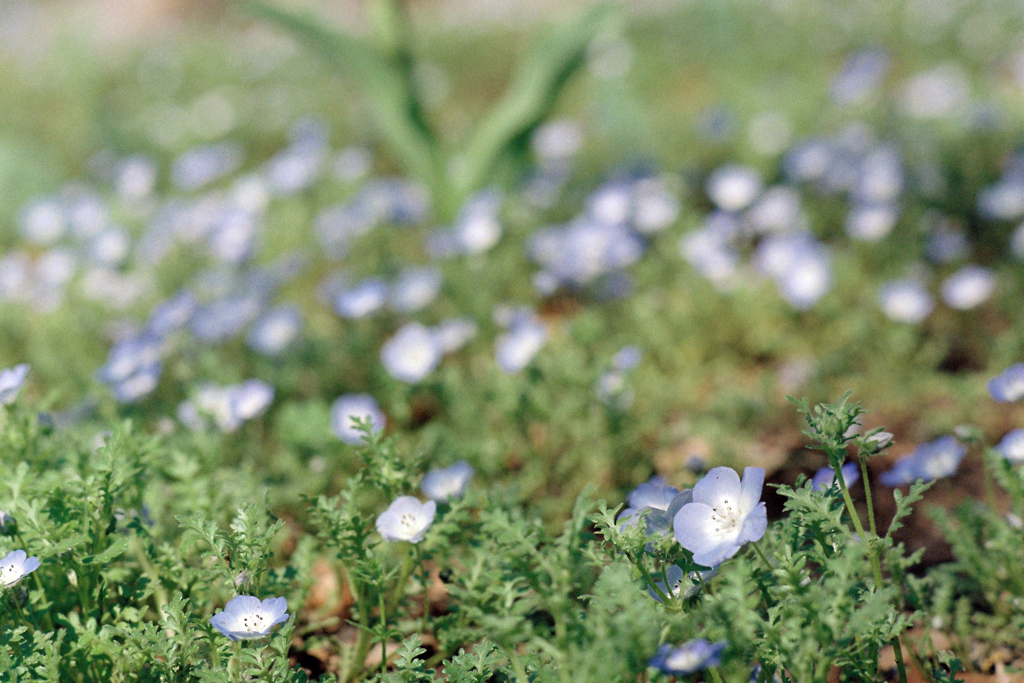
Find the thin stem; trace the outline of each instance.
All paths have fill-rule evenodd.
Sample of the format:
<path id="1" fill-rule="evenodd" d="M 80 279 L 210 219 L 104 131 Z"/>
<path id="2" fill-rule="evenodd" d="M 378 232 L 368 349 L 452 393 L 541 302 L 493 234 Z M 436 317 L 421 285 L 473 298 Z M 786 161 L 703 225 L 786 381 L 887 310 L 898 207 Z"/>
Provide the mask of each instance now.
<path id="1" fill-rule="evenodd" d="M 423 591 L 423 613 L 421 618 L 420 631 L 423 634 L 427 629 L 430 612 L 429 583 L 429 571 L 424 564 L 421 551 L 418 544 L 414 546 L 416 562 L 420 567 L 421 571 L 421 580 Z"/>
<path id="2" fill-rule="evenodd" d="M 714 682 L 715 683 L 724 683 L 722 678 L 716 667 L 709 667 L 708 669 Z"/>
<path id="3" fill-rule="evenodd" d="M 858 455 L 858 461 L 860 466 L 862 479 L 864 483 L 865 499 L 867 510 L 870 530 L 872 537 L 878 538 L 876 522 L 873 506 L 872 492 L 868 476 L 868 471 L 866 459 Z"/>
<path id="4" fill-rule="evenodd" d="M 636 565 L 648 585 L 657 595 L 663 604 L 668 605 L 669 603 L 669 599 L 665 593 L 656 583 L 644 565 L 642 559 L 635 564 Z"/>
<path id="5" fill-rule="evenodd" d="M 774 571 L 773 567 L 766 556 L 763 552 L 759 545 L 757 541 L 751 543 L 751 545 L 769 572 L 770 573 Z M 698 574 L 699 577 L 699 571 Z"/>
<path id="6" fill-rule="evenodd" d="M 386 656 L 387 626 L 385 600 L 384 591 L 378 593 L 379 599 L 379 603 L 381 626 L 381 657 L 380 670 L 381 676 L 385 676 L 387 663 Z"/>

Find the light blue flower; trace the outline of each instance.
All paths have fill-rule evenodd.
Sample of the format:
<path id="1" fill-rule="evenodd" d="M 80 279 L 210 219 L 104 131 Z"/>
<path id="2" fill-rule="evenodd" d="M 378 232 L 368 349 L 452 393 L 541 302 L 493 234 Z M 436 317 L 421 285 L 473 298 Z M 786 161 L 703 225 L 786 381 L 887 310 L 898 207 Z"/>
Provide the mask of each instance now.
<path id="1" fill-rule="evenodd" d="M 711 643 L 704 639 L 697 639 L 676 647 L 665 644 L 660 647 L 655 655 L 649 662 L 649 666 L 656 668 L 667 674 L 678 676 L 683 676 L 692 674 L 720 664 L 721 656 L 727 645 L 725 641 Z"/>
<path id="2" fill-rule="evenodd" d="M 615 369 L 622 371 L 626 371 L 634 369 L 640 362 L 642 358 L 642 350 L 637 346 L 631 345 L 621 348 L 613 357 L 612 364 Z"/>
<path id="3" fill-rule="evenodd" d="M 358 319 L 366 317 L 377 311 L 383 306 L 387 299 L 388 290 L 385 282 L 378 278 L 371 278 L 361 282 L 338 293 L 333 303 L 335 311 L 343 318 Z"/>
<path id="4" fill-rule="evenodd" d="M 700 591 L 703 584 L 718 574 L 718 568 L 714 567 L 708 570 L 698 572 L 694 571 L 685 576 L 683 571 L 678 565 L 672 564 L 666 568 L 665 573 L 667 583 L 663 580 L 654 581 L 657 588 L 663 594 L 669 597 L 687 599 L 692 597 Z M 656 590 L 649 586 L 648 591 L 652 598 L 659 602 L 663 601 Z"/>
<path id="5" fill-rule="evenodd" d="M 1024 397 L 1024 362 L 1012 365 L 988 382 L 987 386 L 990 396 L 998 402 L 1015 402 Z"/>
<path id="6" fill-rule="evenodd" d="M 997 282 L 995 274 L 987 268 L 975 265 L 968 265 L 955 272 L 945 279 L 941 286 L 941 295 L 946 304 L 953 308 L 960 310 L 970 310 L 980 305 L 992 296 L 995 290 Z"/>
<path id="7" fill-rule="evenodd" d="M 386 418 L 375 399 L 367 394 L 347 394 L 338 398 L 331 407 L 332 428 L 336 436 L 345 443 L 352 445 L 360 445 L 363 441 L 363 433 L 355 428 L 353 419 L 358 418 L 370 421 L 372 433 L 376 433 L 384 429 L 386 425 Z"/>
<path id="8" fill-rule="evenodd" d="M 231 173 L 242 164 L 242 150 L 234 143 L 219 143 L 203 147 L 195 148 L 184 153 L 174 160 L 171 170 L 171 179 L 175 186 L 184 191 L 194 191 Z"/>
<path id="9" fill-rule="evenodd" d="M 405 269 L 391 286 L 388 300 L 392 309 L 400 313 L 411 313 L 419 310 L 430 304 L 441 291 L 442 281 L 441 275 L 436 269 L 428 267 Z"/>
<path id="10" fill-rule="evenodd" d="M 387 542 L 406 541 L 413 543 L 419 543 L 433 522 L 436 512 L 436 503 L 432 500 L 422 503 L 417 498 L 410 496 L 401 496 L 391 503 L 387 509 L 379 515 L 376 521 L 376 529 Z"/>
<path id="11" fill-rule="evenodd" d="M 927 318 L 935 307 L 934 299 L 921 282 L 915 279 L 903 279 L 889 282 L 882 286 L 879 292 L 879 304 L 885 316 L 894 321 L 911 324 L 916 324 Z"/>
<path id="12" fill-rule="evenodd" d="M 272 403 L 274 395 L 274 390 L 272 386 L 262 380 L 252 379 L 230 388 L 230 407 L 235 420 L 243 422 L 262 415 Z"/>
<path id="13" fill-rule="evenodd" d="M 445 502 L 454 498 L 461 498 L 464 494 L 465 490 L 473 476 L 474 470 L 467 462 L 461 460 L 447 468 L 434 468 L 424 476 L 421 487 L 424 494 L 429 498 L 438 502 Z"/>
<path id="14" fill-rule="evenodd" d="M 24 384 L 29 368 L 28 364 L 20 364 L 12 368 L 0 370 L 0 405 L 8 405 L 14 402 Z"/>
<path id="15" fill-rule="evenodd" d="M 503 372 L 510 374 L 517 373 L 528 365 L 543 346 L 547 339 L 548 333 L 547 326 L 539 321 L 530 321 L 515 326 L 508 332 L 500 336 L 496 341 L 496 360 L 499 367 Z"/>
<path id="16" fill-rule="evenodd" d="M 693 559 L 699 565 L 713 567 L 736 554 L 744 544 L 758 540 L 764 535 L 767 525 L 767 515 L 765 505 L 760 499 L 765 473 L 763 468 L 745 467 L 742 482 L 735 471 L 727 467 L 715 467 L 693 487 L 692 502 L 682 506 L 673 521 L 674 535 L 683 547 L 693 553 Z"/>
<path id="17" fill-rule="evenodd" d="M 692 489 L 681 490 L 667 484 L 663 478 L 656 476 L 634 488 L 628 498 L 628 507 L 621 512 L 617 521 L 624 526 L 635 524 L 642 516 L 647 534 L 667 533 L 671 530 L 673 517 L 683 506 L 692 501 Z"/>
<path id="18" fill-rule="evenodd" d="M 948 435 L 920 445 L 910 454 L 896 461 L 890 470 L 881 474 L 878 480 L 885 486 L 895 487 L 911 483 L 919 479 L 926 481 L 952 476 L 956 471 L 967 450 L 956 438 Z"/>
<path id="19" fill-rule="evenodd" d="M 832 488 L 835 483 L 835 471 L 830 465 L 819 469 L 812 478 L 812 490 L 819 491 Z M 847 463 L 841 466 L 841 471 L 845 485 L 848 488 L 854 485 L 860 478 L 860 471 L 855 463 Z"/>
<path id="20" fill-rule="evenodd" d="M 444 320 L 430 329 L 437 347 L 442 354 L 448 354 L 459 350 L 476 336 L 478 329 L 476 322 L 468 317 L 457 317 Z"/>
<path id="21" fill-rule="evenodd" d="M 273 309 L 267 312 L 255 322 L 246 337 L 247 344 L 253 349 L 262 354 L 269 356 L 275 356 L 281 354 L 298 337 L 302 324 L 302 315 L 295 306 L 284 305 Z"/>
<path id="22" fill-rule="evenodd" d="M 233 641 L 259 639 L 268 636 L 274 627 L 287 621 L 290 616 L 287 612 L 287 601 L 284 597 L 268 598 L 262 601 L 253 596 L 241 595 L 233 598 L 226 604 L 224 610 L 213 615 L 209 621 L 216 630 Z"/>
<path id="23" fill-rule="evenodd" d="M 172 297 L 161 302 L 154 307 L 150 314 L 147 324 L 147 331 L 157 336 L 162 336 L 183 328 L 189 321 L 196 309 L 197 303 L 194 295 L 186 290 L 180 290 Z"/>
<path id="24" fill-rule="evenodd" d="M 1012 463 L 1016 464 L 1024 461 L 1024 429 L 1014 429 L 1005 435 L 998 445 L 994 448 L 1007 460 Z"/>
<path id="25" fill-rule="evenodd" d="M 380 359 L 386 371 L 397 380 L 412 384 L 418 383 L 428 376 L 437 366 L 442 358 L 434 337 L 426 327 L 416 322 L 405 325 L 397 331 L 395 335 L 383 344 L 380 354 Z"/>
<path id="26" fill-rule="evenodd" d="M 16 583 L 25 576 L 36 570 L 40 565 L 40 560 L 36 557 L 29 557 L 24 550 L 18 549 L 9 553 L 0 560 L 0 586 L 5 587 L 10 587 Z"/>
<path id="27" fill-rule="evenodd" d="M 708 196 L 717 207 L 723 210 L 733 212 L 740 211 L 748 207 L 762 191 L 763 185 L 762 179 L 757 171 L 749 167 L 731 164 L 720 167 L 709 176 L 705 188 Z"/>

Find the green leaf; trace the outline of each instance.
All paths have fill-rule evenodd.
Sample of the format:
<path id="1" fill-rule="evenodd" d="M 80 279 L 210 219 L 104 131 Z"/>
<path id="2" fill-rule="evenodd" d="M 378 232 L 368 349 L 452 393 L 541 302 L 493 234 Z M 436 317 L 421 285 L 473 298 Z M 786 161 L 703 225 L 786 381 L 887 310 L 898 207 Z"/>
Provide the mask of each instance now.
<path id="1" fill-rule="evenodd" d="M 99 554 L 90 558 L 86 558 L 83 563 L 90 563 L 102 565 L 107 563 L 124 553 L 128 548 L 130 541 L 130 537 L 124 536 L 119 538 L 105 550 Z"/>
<path id="2" fill-rule="evenodd" d="M 284 9 L 260 0 L 247 0 L 241 5 L 251 14 L 275 24 L 286 30 L 337 68 L 358 87 L 372 109 L 375 123 L 384 139 L 407 172 L 424 182 L 431 188 L 434 201 L 443 201 L 449 195 L 444 164 L 433 134 L 430 130 L 415 94 L 408 57 L 405 53 L 384 54 L 372 43 L 336 31 L 311 14 Z"/>
<path id="3" fill-rule="evenodd" d="M 460 160 L 460 167 L 456 170 L 456 190 L 464 196 L 484 186 L 492 177 L 502 159 L 525 145 L 534 129 L 547 118 L 565 84 L 582 63 L 587 49 L 594 37 L 605 24 L 612 10 L 610 5 L 601 4 L 593 8 L 574 22 L 554 27 L 533 49 L 519 65 L 515 77 L 501 100 L 475 130 Z"/>

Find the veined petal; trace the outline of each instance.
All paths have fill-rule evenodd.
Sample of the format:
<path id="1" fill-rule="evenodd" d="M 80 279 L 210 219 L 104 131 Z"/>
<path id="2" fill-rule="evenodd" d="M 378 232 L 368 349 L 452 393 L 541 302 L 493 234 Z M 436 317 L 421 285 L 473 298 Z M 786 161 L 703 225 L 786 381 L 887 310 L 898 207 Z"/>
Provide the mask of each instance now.
<path id="1" fill-rule="evenodd" d="M 745 467 L 741 484 L 740 509 L 744 512 L 753 510 L 760 500 L 765 476 L 765 469 L 757 467 Z"/>
<path id="2" fill-rule="evenodd" d="M 702 503 L 714 508 L 721 504 L 725 505 L 730 504 L 734 506 L 738 504 L 742 490 L 739 476 L 733 469 L 726 467 L 716 467 L 709 471 L 693 488 L 693 502 Z"/>
<path id="3" fill-rule="evenodd" d="M 747 516 L 745 520 L 739 535 L 736 540 L 737 544 L 741 546 L 746 543 L 751 542 L 756 542 L 762 538 L 767 528 L 767 516 L 765 503 L 761 502 L 756 504 Z"/>

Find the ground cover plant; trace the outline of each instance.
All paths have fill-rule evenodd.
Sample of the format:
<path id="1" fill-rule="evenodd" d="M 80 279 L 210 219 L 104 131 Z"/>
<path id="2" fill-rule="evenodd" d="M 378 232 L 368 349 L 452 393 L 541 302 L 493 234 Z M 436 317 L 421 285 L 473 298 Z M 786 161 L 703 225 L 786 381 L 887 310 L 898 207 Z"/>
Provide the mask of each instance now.
<path id="1" fill-rule="evenodd" d="M 0 6 L 0 414 L 0 681 L 757 681 L 1014 681 L 1024 676 L 1024 474 L 1024 278 L 1022 10 L 1015 2 L 742 2 L 568 6 L 511 24 L 415 3 L 372 0 L 351 20 L 327 7 L 255 2 L 166 9 L 144 40 L 107 43 L 70 6 L 26 2 Z"/>

